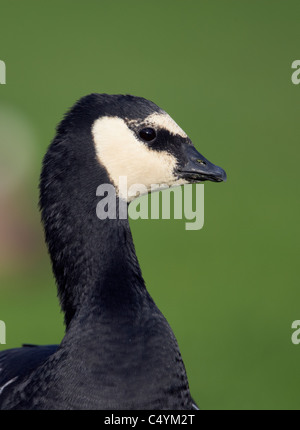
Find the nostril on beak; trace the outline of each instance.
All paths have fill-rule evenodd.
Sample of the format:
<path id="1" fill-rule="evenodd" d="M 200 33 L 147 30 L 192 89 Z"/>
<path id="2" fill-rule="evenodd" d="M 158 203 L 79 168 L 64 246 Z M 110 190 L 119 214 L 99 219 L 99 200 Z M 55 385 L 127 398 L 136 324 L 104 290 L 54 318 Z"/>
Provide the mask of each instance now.
<path id="1" fill-rule="evenodd" d="M 200 164 L 202 165 L 206 165 L 206 162 L 203 160 L 199 159 L 195 160 Z"/>

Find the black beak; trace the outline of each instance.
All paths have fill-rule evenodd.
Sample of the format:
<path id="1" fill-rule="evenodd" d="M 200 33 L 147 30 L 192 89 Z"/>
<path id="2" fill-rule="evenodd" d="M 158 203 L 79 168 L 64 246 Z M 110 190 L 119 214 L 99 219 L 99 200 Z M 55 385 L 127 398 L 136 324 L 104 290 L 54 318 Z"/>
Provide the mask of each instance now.
<path id="1" fill-rule="evenodd" d="M 208 180 L 215 182 L 219 182 L 226 181 L 227 177 L 225 171 L 221 168 L 213 164 L 200 154 L 193 145 L 184 145 L 183 148 L 184 154 L 187 161 L 184 165 L 178 168 L 177 172 L 180 178 L 186 179 L 188 181 L 192 183 L 195 182 L 200 182 Z"/>

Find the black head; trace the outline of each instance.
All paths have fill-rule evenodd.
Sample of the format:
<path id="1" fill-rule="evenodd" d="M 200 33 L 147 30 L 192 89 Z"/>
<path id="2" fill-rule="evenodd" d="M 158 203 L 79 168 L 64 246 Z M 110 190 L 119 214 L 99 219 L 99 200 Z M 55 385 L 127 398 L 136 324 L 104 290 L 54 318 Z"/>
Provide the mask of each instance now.
<path id="1" fill-rule="evenodd" d="M 107 172 L 110 182 L 118 188 L 119 177 L 127 177 L 128 190 L 133 184 L 143 184 L 146 191 L 153 190 L 152 184 L 161 184 L 169 186 L 208 180 L 213 181 L 222 181 L 227 179 L 224 171 L 211 163 L 197 151 L 186 134 L 167 113 L 152 102 L 143 98 L 127 95 L 92 94 L 81 99 L 69 112 L 58 128 L 58 136 L 61 141 L 66 137 L 68 142 L 71 136 L 73 155 L 79 159 L 84 170 L 83 162 L 88 154 L 89 158 L 95 154 L 99 164 Z"/>

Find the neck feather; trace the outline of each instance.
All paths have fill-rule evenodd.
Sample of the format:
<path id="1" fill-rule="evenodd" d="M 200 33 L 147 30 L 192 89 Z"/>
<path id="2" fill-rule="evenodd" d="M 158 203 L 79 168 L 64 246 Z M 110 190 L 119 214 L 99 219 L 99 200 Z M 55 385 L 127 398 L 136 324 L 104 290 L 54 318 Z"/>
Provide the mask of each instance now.
<path id="1" fill-rule="evenodd" d="M 45 157 L 40 186 L 41 193 L 40 203 L 46 239 L 58 288 L 58 292 L 67 327 L 76 315 L 105 312 L 109 314 L 134 312 L 134 306 L 140 306 L 143 296 L 147 295 L 139 264 L 136 256 L 128 219 L 119 219 L 118 210 L 116 219 L 99 220 L 95 211 L 100 198 L 96 196 L 96 190 L 101 183 L 110 183 L 108 175 L 95 159 L 83 159 L 77 164 L 68 146 L 54 141 Z"/>

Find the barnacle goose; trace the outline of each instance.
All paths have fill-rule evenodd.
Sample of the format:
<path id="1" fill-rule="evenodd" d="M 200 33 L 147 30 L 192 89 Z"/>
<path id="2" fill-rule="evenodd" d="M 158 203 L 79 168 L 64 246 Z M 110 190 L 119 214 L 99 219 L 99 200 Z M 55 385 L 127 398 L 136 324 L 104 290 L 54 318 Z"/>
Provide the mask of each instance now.
<path id="1" fill-rule="evenodd" d="M 135 251 L 128 219 L 121 215 L 118 203 L 115 219 L 96 217 L 96 207 L 100 199 L 96 192 L 100 183 L 115 186 L 117 202 L 129 200 L 124 189 L 118 188 L 118 177 L 126 177 L 128 190 L 133 184 L 144 184 L 149 192 L 152 184 L 180 185 L 208 180 L 218 182 L 226 180 L 226 173 L 199 154 L 186 134 L 165 111 L 146 99 L 128 95 L 91 94 L 79 100 L 67 114 L 57 128 L 57 133 L 44 158 L 40 183 L 40 205 L 46 240 L 58 289 L 61 306 L 65 316 L 66 332 L 61 344 L 41 346 L 25 345 L 21 348 L 7 350 L 0 353 L 0 409 L 108 409 L 189 410 L 197 408 L 191 397 L 186 372 L 176 339 L 168 323 L 147 291 Z"/>

